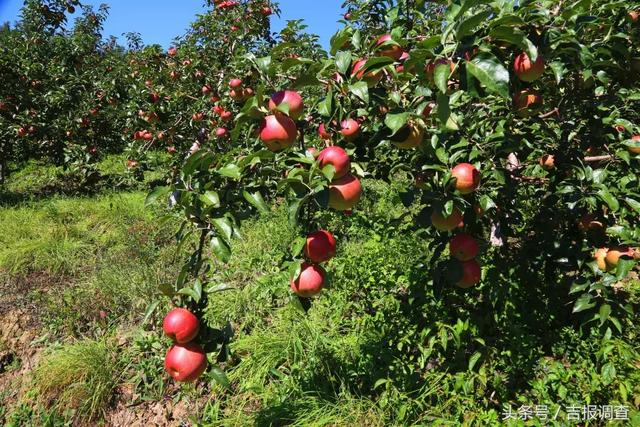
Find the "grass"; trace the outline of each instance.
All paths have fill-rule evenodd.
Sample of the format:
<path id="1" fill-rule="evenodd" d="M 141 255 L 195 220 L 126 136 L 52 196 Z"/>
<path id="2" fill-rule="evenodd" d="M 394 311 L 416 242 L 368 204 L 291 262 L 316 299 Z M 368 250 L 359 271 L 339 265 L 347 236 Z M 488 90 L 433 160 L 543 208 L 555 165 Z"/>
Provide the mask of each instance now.
<path id="1" fill-rule="evenodd" d="M 158 284 L 172 283 L 181 265 L 171 238 L 178 222 L 161 223 L 162 208 L 144 209 L 144 192 L 108 192 L 82 197 L 55 196 L 0 208 L 0 278 L 25 277 L 45 270 L 53 279 L 51 286 L 30 292 L 29 298 L 42 312 L 41 318 L 53 342 L 35 372 L 29 399 L 8 410 L 0 410 L 0 422 L 18 425 L 56 425 L 75 422 L 84 413 L 96 424 L 114 401 L 125 398 L 114 390 L 132 389 L 133 404 L 170 399 L 205 400 L 204 409 L 189 412 L 191 422 L 224 426 L 267 425 L 321 426 L 500 425 L 503 405 L 547 405 L 592 404 L 626 404 L 630 409 L 631 423 L 640 422 L 638 411 L 640 400 L 640 326 L 627 321 L 622 334 L 605 335 L 597 328 L 580 329 L 565 306 L 568 293 L 555 283 L 546 283 L 532 271 L 526 283 L 511 283 L 490 272 L 481 285 L 469 291 L 438 287 L 427 262 L 437 245 L 416 233 L 396 190 L 381 182 L 365 180 L 365 198 L 351 217 L 329 212 L 312 220 L 333 231 L 338 241 L 338 255 L 326 265 L 331 284 L 307 306 L 291 296 L 287 266 L 293 239 L 304 232 L 290 225 L 284 207 L 244 223 L 229 264 L 214 264 L 209 277 L 211 284 L 226 284 L 230 289 L 210 294 L 202 318 L 208 326 L 232 331 L 233 337 L 217 361 L 231 380 L 228 389 L 216 384 L 214 371 L 209 370 L 197 386 L 174 387 L 163 372 L 162 361 L 169 343 L 161 334 L 160 324 L 169 302 L 157 293 Z M 627 300 L 634 307 L 639 303 L 638 282 L 629 282 Z M 163 302 L 145 325 L 142 321 L 150 302 Z M 113 158 L 103 165 L 106 174 L 118 167 L 121 159 Z M 491 267 L 493 252 L 485 250 L 482 263 Z M 561 409 L 559 420 L 566 420 L 566 411 Z"/>
<path id="2" fill-rule="evenodd" d="M 37 402 L 52 408 L 60 414 L 71 414 L 72 418 L 82 421 L 89 421 L 95 419 L 104 412 L 113 397 L 113 392 L 119 383 L 123 368 L 118 358 L 117 350 L 112 343 L 105 341 L 84 340 L 76 343 L 62 346 L 53 350 L 44 356 L 34 372 L 32 388 L 35 393 Z"/>

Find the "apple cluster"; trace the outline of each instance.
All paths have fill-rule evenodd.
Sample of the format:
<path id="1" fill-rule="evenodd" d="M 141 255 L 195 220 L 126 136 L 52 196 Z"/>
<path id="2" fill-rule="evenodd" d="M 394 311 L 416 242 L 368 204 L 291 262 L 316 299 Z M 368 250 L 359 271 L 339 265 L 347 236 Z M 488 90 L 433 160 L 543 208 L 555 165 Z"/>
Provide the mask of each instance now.
<path id="1" fill-rule="evenodd" d="M 468 288 L 478 283 L 481 279 L 481 269 L 480 265 L 476 259 L 479 251 L 479 246 L 477 240 L 472 236 L 465 232 L 461 232 L 452 238 L 449 243 L 449 250 L 451 255 L 457 262 L 453 264 L 460 271 L 454 272 L 460 278 L 455 282 L 457 286 L 464 288 Z M 467 195 L 476 191 L 480 184 L 480 174 L 476 167 L 468 163 L 459 163 L 451 171 L 451 175 L 454 180 L 455 189 L 462 195 Z M 450 215 L 446 217 L 436 210 L 434 210 L 431 216 L 431 221 L 434 227 L 440 231 L 451 231 L 455 229 L 464 227 L 464 215 L 460 208 L 454 207 Z"/>
<path id="2" fill-rule="evenodd" d="M 194 341 L 199 332 L 199 319 L 189 310 L 182 308 L 175 308 L 168 313 L 164 319 L 163 324 L 163 330 L 166 336 L 170 337 L 175 342 L 166 354 L 164 363 L 165 369 L 174 380 L 181 382 L 191 382 L 196 380 L 206 370 L 207 364 L 207 359 L 205 351 L 199 344 Z"/>

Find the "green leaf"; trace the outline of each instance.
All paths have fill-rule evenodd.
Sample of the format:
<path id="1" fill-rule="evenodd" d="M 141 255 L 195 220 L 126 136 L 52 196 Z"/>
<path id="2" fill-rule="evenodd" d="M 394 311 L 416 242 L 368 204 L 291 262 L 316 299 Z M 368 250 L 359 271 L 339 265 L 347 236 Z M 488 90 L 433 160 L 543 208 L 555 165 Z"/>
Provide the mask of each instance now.
<path id="1" fill-rule="evenodd" d="M 467 69 L 486 89 L 505 98 L 509 98 L 509 73 L 502 63 L 493 55 L 483 51 L 467 63 Z"/>
<path id="2" fill-rule="evenodd" d="M 536 46 L 527 38 L 526 34 L 519 29 L 512 26 L 499 26 L 491 29 L 490 35 L 492 38 L 510 43 L 517 46 L 521 49 L 525 51 L 532 62 L 536 62 L 538 55 L 538 51 Z"/>
<path id="3" fill-rule="evenodd" d="M 218 385 L 219 385 L 226 389 L 230 387 L 230 382 L 224 371 L 217 365 L 213 365 L 212 367 L 211 365 L 210 372 L 212 377 Z"/>
<path id="4" fill-rule="evenodd" d="M 220 199 L 218 193 L 215 191 L 207 191 L 202 195 L 200 195 L 199 199 L 204 203 L 206 207 L 213 207 L 218 208 L 221 206 L 220 203 Z"/>
<path id="5" fill-rule="evenodd" d="M 234 179 L 240 179 L 241 175 L 241 171 L 239 167 L 236 165 L 232 163 L 230 163 L 219 169 L 216 172 L 221 175 L 224 176 Z"/>
<path id="6" fill-rule="evenodd" d="M 264 74 L 268 74 L 269 72 L 269 68 L 271 64 L 271 57 L 269 56 L 265 56 L 267 57 L 257 58 L 255 61 L 257 68 Z"/>
<path id="7" fill-rule="evenodd" d="M 436 85 L 441 93 L 446 93 L 448 86 L 448 81 L 451 69 L 449 64 L 447 63 L 445 64 L 437 64 L 434 71 L 434 80 Z"/>
<path id="8" fill-rule="evenodd" d="M 293 242 L 291 246 L 291 256 L 296 257 L 300 255 L 306 243 L 306 238 L 301 236 L 298 236 Z"/>
<path id="9" fill-rule="evenodd" d="M 618 262 L 616 269 L 616 278 L 619 280 L 623 280 L 634 267 L 636 265 L 636 261 L 633 259 L 626 259 L 621 257 Z"/>
<path id="10" fill-rule="evenodd" d="M 616 376 L 616 369 L 614 363 L 610 362 L 609 362 L 602 366 L 601 372 L 602 378 L 604 384 L 607 385 L 612 383 Z"/>
<path id="11" fill-rule="evenodd" d="M 611 312 L 611 306 L 607 304 L 604 304 L 600 306 L 599 314 L 600 322 L 600 326 L 602 326 L 607 320 L 608 319 Z"/>
<path id="12" fill-rule="evenodd" d="M 211 246 L 214 253 L 218 259 L 224 263 L 226 263 L 229 261 L 231 254 L 230 248 L 225 241 L 217 236 L 213 236 L 211 240 Z"/>
<path id="13" fill-rule="evenodd" d="M 366 104 L 370 103 L 369 102 L 369 95 L 368 86 L 366 82 L 359 82 L 349 85 L 350 92 L 360 99 Z"/>
<path id="14" fill-rule="evenodd" d="M 231 242 L 233 234 L 233 226 L 229 218 L 223 217 L 218 218 L 214 218 L 210 221 L 214 226 L 218 232 L 218 234 L 222 236 L 227 242 Z"/>
<path id="15" fill-rule="evenodd" d="M 481 353 L 476 351 L 471 357 L 469 360 L 468 366 L 468 370 L 471 371 L 472 371 L 474 367 L 480 358 L 481 357 Z"/>
<path id="16" fill-rule="evenodd" d="M 334 166 L 330 164 L 328 164 L 324 167 L 323 167 L 321 171 L 323 175 L 328 181 L 332 181 L 335 175 L 336 170 Z"/>
<path id="17" fill-rule="evenodd" d="M 254 207 L 261 213 L 269 213 L 269 208 L 263 198 L 261 193 L 258 191 L 251 193 L 243 189 L 243 197 Z"/>
<path id="18" fill-rule="evenodd" d="M 156 300 L 151 303 L 147 308 L 145 312 L 145 314 L 142 321 L 142 325 L 145 325 L 155 310 L 156 310 L 160 303 L 160 300 Z"/>
<path id="19" fill-rule="evenodd" d="M 584 293 L 586 294 L 581 295 L 579 299 L 575 302 L 572 313 L 577 313 L 595 307 L 596 303 L 593 299 L 592 295 L 588 293 Z"/>
<path id="20" fill-rule="evenodd" d="M 350 52 L 346 51 L 341 51 L 336 54 L 335 62 L 339 72 L 343 74 L 347 74 L 352 62 L 352 56 Z"/>
<path id="21" fill-rule="evenodd" d="M 327 95 L 323 101 L 319 103 L 318 108 L 318 110 L 319 114 L 325 117 L 331 117 L 333 113 L 332 114 L 333 108 L 333 93 L 331 88 L 327 94 Z"/>
<path id="22" fill-rule="evenodd" d="M 396 133 L 405 126 L 410 115 L 409 113 L 405 112 L 401 113 L 388 113 L 385 117 L 384 123 L 392 131 L 392 135 Z"/>
<path id="23" fill-rule="evenodd" d="M 610 209 L 614 212 L 618 211 L 619 207 L 619 203 L 617 199 L 605 188 L 601 188 L 597 193 L 598 196 L 608 205 Z"/>
<path id="24" fill-rule="evenodd" d="M 170 187 L 166 186 L 160 186 L 155 188 L 146 196 L 145 203 L 145 207 L 147 207 L 156 202 L 157 199 L 164 196 L 169 193 L 170 189 Z"/>
<path id="25" fill-rule="evenodd" d="M 630 207 L 637 212 L 640 213 L 640 202 L 637 201 L 633 199 L 627 197 L 625 200 Z"/>
<path id="26" fill-rule="evenodd" d="M 192 298 L 194 302 L 199 302 L 200 298 L 201 298 L 201 294 L 197 292 L 198 291 L 193 288 L 189 287 L 187 287 L 180 289 L 177 294 L 188 296 Z"/>
<path id="27" fill-rule="evenodd" d="M 459 40 L 472 33 L 475 28 L 480 25 L 484 23 L 494 12 L 490 9 L 486 9 L 468 18 L 461 21 L 457 24 L 456 34 L 456 38 Z"/>

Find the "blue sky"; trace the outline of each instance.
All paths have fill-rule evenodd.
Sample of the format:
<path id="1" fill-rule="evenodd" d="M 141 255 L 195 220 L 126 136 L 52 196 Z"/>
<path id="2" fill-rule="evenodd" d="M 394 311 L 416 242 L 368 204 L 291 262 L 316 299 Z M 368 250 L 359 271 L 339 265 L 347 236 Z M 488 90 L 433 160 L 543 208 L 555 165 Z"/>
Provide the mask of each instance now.
<path id="1" fill-rule="evenodd" d="M 82 2 L 96 6 L 103 2 L 110 5 L 109 17 L 105 24 L 105 36 L 114 35 L 120 37 L 122 33 L 132 31 L 139 32 L 146 44 L 157 43 L 165 47 L 169 46 L 174 37 L 183 33 L 193 19 L 195 15 L 204 11 L 204 0 L 86 0 Z M 272 31 L 279 31 L 285 24 L 287 20 L 303 19 L 309 27 L 307 31 L 319 35 L 323 46 L 328 47 L 330 37 L 340 26 L 336 23 L 342 16 L 341 7 L 342 0 L 279 0 L 282 11 L 281 18 L 272 16 Z M 7 21 L 14 22 L 19 18 L 19 11 L 23 4 L 22 0 L 0 0 L 0 23 Z"/>

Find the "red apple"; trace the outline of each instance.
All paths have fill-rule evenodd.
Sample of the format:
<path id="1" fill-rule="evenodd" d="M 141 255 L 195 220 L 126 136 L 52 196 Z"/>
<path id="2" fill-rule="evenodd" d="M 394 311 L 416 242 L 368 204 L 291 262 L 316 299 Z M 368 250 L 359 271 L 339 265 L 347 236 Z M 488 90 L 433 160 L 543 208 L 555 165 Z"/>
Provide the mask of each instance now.
<path id="1" fill-rule="evenodd" d="M 359 136 L 360 132 L 360 126 L 357 120 L 349 118 L 341 122 L 341 128 L 340 132 L 344 137 L 348 141 L 354 140 Z"/>
<path id="2" fill-rule="evenodd" d="M 270 151 L 276 152 L 289 147 L 294 143 L 297 137 L 297 129 L 295 124 L 292 119 L 285 115 L 281 114 L 267 116 L 263 119 L 259 129 L 260 138 Z"/>
<path id="3" fill-rule="evenodd" d="M 441 214 L 438 211 L 434 210 L 431 216 L 431 220 L 432 224 L 437 230 L 442 231 L 450 231 L 461 225 L 463 220 L 463 216 L 462 212 L 458 208 L 454 208 L 451 215 L 449 217 L 445 217 Z"/>
<path id="4" fill-rule="evenodd" d="M 538 55 L 537 59 L 533 64 L 531 61 L 526 52 L 521 52 L 515 59 L 513 68 L 519 79 L 526 82 L 532 82 L 540 78 L 544 72 L 545 66 L 545 62 L 541 55 Z"/>
<path id="5" fill-rule="evenodd" d="M 215 133 L 218 138 L 224 138 L 228 136 L 228 132 L 226 128 L 218 128 Z"/>
<path id="6" fill-rule="evenodd" d="M 335 256 L 336 250 L 336 242 L 334 236 L 329 231 L 323 230 L 319 230 L 308 234 L 304 251 L 307 258 L 314 263 L 319 263 L 327 261 Z"/>
<path id="7" fill-rule="evenodd" d="M 383 47 L 379 47 L 388 42 L 394 42 L 390 34 L 386 34 L 379 37 L 376 42 L 376 45 L 379 49 L 381 55 L 389 57 L 394 59 L 399 60 L 403 53 L 402 47 L 397 44 L 388 44 Z"/>
<path id="8" fill-rule="evenodd" d="M 177 53 L 177 48 L 173 47 L 170 47 L 167 52 L 167 53 L 170 57 L 174 57 Z"/>
<path id="9" fill-rule="evenodd" d="M 480 173 L 474 166 L 468 163 L 462 163 L 455 166 L 452 170 L 451 175 L 456 180 L 455 187 L 461 194 L 468 194 L 474 192 L 478 187 L 480 183 Z"/>
<path id="10" fill-rule="evenodd" d="M 460 261 L 467 261 L 476 257 L 479 251 L 479 246 L 475 238 L 466 233 L 460 233 L 452 238 L 449 244 L 449 248 L 451 256 Z"/>
<path id="11" fill-rule="evenodd" d="M 301 271 L 299 276 L 295 280 L 291 280 L 290 285 L 293 292 L 302 297 L 310 297 L 318 294 L 323 289 L 326 273 L 322 267 L 318 265 L 303 262 L 301 266 Z"/>
<path id="12" fill-rule="evenodd" d="M 206 370 L 207 364 L 207 357 L 202 347 L 194 342 L 190 342 L 185 344 L 175 344 L 169 349 L 165 357 L 165 369 L 174 380 L 181 382 L 190 382 L 194 381 Z"/>
<path id="13" fill-rule="evenodd" d="M 321 123 L 318 128 L 318 134 L 321 139 L 326 140 L 330 140 L 332 137 L 332 133 L 327 131 L 324 123 Z"/>
<path id="14" fill-rule="evenodd" d="M 192 341 L 197 335 L 199 331 L 199 319 L 191 312 L 183 308 L 175 308 L 168 313 L 164 319 L 163 324 L 163 330 L 165 334 L 176 342 L 182 344 Z"/>
<path id="15" fill-rule="evenodd" d="M 461 262 L 462 278 L 455 284 L 459 287 L 465 289 L 469 288 L 478 283 L 481 279 L 481 268 L 478 262 L 474 259 L 463 262 Z"/>
<path id="16" fill-rule="evenodd" d="M 297 120 L 303 113 L 304 106 L 302 98 L 298 92 L 289 90 L 275 92 L 271 97 L 269 101 L 269 109 L 272 111 L 276 110 L 278 106 L 283 103 L 287 103 L 289 110 L 289 115 L 292 119 Z"/>
<path id="17" fill-rule="evenodd" d="M 329 187 L 329 207 L 341 211 L 351 210 L 360 199 L 362 192 L 361 184 L 358 178 L 351 174 L 348 174 L 334 181 L 333 180 Z"/>
<path id="18" fill-rule="evenodd" d="M 318 156 L 318 159 L 320 163 L 320 167 L 323 168 L 327 165 L 333 165 L 335 171 L 334 180 L 342 177 L 349 173 L 350 169 L 350 160 L 348 154 L 343 148 L 336 146 L 331 146 L 322 150 Z"/>
<path id="19" fill-rule="evenodd" d="M 212 90 L 210 86 L 208 85 L 203 85 L 201 89 L 202 94 L 204 95 L 208 95 L 211 91 Z"/>
<path id="20" fill-rule="evenodd" d="M 371 71 L 365 74 L 364 67 L 368 59 L 358 59 L 353 63 L 351 75 L 356 77 L 357 79 L 365 81 L 370 88 L 378 84 L 381 80 L 383 76 L 381 71 L 377 71 L 375 72 Z"/>
<path id="21" fill-rule="evenodd" d="M 231 79 L 229 83 L 229 86 L 233 89 L 238 89 L 242 87 L 242 80 L 238 79 Z"/>
<path id="22" fill-rule="evenodd" d="M 229 121 L 233 119 L 233 113 L 229 111 L 222 111 L 220 114 L 221 119 L 224 121 Z"/>

